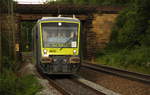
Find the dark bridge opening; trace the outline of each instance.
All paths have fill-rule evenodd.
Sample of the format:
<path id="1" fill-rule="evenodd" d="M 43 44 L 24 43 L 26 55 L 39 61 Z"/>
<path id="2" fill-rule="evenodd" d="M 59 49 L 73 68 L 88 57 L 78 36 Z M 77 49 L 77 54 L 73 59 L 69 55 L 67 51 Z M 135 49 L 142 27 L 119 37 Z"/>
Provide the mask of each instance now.
<path id="1" fill-rule="evenodd" d="M 23 52 L 28 52 L 32 50 L 32 29 L 36 22 L 37 21 L 21 21 L 20 27 L 21 25 L 20 29 L 21 27 L 21 45 L 20 50 Z"/>

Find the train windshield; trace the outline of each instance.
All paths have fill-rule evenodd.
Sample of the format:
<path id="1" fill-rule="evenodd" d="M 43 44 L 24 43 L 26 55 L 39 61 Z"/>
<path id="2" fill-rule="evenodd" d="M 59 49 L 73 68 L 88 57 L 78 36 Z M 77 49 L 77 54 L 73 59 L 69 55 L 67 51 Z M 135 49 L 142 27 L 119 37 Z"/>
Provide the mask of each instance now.
<path id="1" fill-rule="evenodd" d="M 42 27 L 43 45 L 44 48 L 73 48 L 77 47 L 77 40 L 78 36 L 77 38 L 78 34 L 77 36 L 78 32 L 78 25 L 77 23 L 73 23 L 57 22 L 52 22 L 50 23 L 42 23 Z"/>

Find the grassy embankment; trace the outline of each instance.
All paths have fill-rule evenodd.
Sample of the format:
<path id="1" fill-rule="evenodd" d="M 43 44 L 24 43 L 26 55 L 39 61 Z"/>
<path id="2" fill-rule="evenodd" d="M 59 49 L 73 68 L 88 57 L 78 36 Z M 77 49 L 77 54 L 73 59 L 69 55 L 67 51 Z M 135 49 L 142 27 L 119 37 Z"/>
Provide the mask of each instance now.
<path id="1" fill-rule="evenodd" d="M 128 7 L 122 11 L 118 17 L 114 26 L 112 29 L 112 33 L 110 42 L 109 42 L 107 47 L 103 50 L 100 50 L 97 54 L 96 60 L 97 62 L 102 64 L 111 66 L 127 70 L 132 71 L 148 74 L 150 74 L 150 19 L 149 21 L 150 14 L 149 10 L 150 6 L 150 1 L 148 0 L 142 0 L 144 1 L 138 0 L 133 0 Z"/>
<path id="2" fill-rule="evenodd" d="M 110 66 L 122 69 L 132 71 L 146 74 L 150 74 L 150 49 L 149 47 L 145 48 L 147 47 L 140 47 L 142 48 L 138 48 L 133 50 L 123 49 L 125 50 L 117 50 L 116 52 L 112 51 L 103 51 L 103 53 L 101 52 L 102 53 L 98 55 L 96 59 L 96 63 L 97 61 L 98 63 Z"/>

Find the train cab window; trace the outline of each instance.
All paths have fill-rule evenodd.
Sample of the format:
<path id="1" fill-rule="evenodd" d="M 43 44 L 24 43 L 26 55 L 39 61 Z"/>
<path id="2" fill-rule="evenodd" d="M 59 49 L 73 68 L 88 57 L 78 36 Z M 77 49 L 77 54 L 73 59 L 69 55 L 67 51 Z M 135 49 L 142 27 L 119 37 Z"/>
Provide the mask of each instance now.
<path id="1" fill-rule="evenodd" d="M 42 25 L 43 41 L 43 46 L 47 48 L 47 47 L 54 48 L 52 47 L 56 48 L 59 47 L 57 48 L 62 47 L 69 47 L 67 48 L 73 47 L 77 47 L 78 28 L 78 24 L 74 23 L 63 23 L 62 21 L 61 26 L 58 22 L 56 23 L 43 23 Z M 72 43 L 76 43 L 76 45 L 72 45 Z"/>

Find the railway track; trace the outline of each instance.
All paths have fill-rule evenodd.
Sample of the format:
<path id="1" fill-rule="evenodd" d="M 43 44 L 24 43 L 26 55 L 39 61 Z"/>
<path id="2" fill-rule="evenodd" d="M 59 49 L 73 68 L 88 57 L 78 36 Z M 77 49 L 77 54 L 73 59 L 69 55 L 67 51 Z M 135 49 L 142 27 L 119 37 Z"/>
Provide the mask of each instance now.
<path id="1" fill-rule="evenodd" d="M 63 87 L 58 84 L 57 81 L 53 80 L 55 79 L 51 79 L 47 76 L 43 76 L 49 81 L 50 85 L 51 85 L 56 89 L 63 95 L 73 95 Z"/>
<path id="2" fill-rule="evenodd" d="M 82 67 L 92 69 L 93 70 L 102 72 L 111 74 L 116 75 L 118 76 L 127 78 L 133 80 L 139 81 L 145 83 L 149 83 L 150 85 L 150 75 L 142 74 L 134 72 L 123 70 L 119 69 L 106 66 L 97 64 L 93 63 L 95 64 L 91 64 L 91 62 L 85 61 L 83 61 Z"/>
<path id="3" fill-rule="evenodd" d="M 48 80 L 49 84 L 50 85 L 51 85 L 63 95 L 73 95 L 71 93 L 67 91 L 63 88 L 57 84 L 57 82 L 52 79 L 48 77 L 48 75 L 43 74 L 37 66 L 37 70 L 39 74 L 39 77 L 41 77 L 47 80 Z"/>
<path id="4" fill-rule="evenodd" d="M 58 75 L 54 75 L 52 76 L 43 74 L 38 68 L 38 73 L 39 71 L 40 76 L 49 81 L 49 84 L 59 91 L 62 95 L 107 95 L 103 93 L 104 92 L 98 91 L 98 90 L 91 87 L 87 85 L 83 82 L 78 81 L 81 79 L 78 79 L 78 76 L 72 76 Z M 113 94 L 111 95 L 115 95 L 117 94 Z"/>
<path id="5" fill-rule="evenodd" d="M 54 76 L 42 75 L 43 77 L 49 81 L 50 85 L 51 85 L 64 95 L 105 95 L 105 94 L 94 89 L 77 80 L 75 76 Z"/>
<path id="6" fill-rule="evenodd" d="M 105 88 L 99 85 L 94 82 L 90 81 L 80 77 L 81 76 L 66 76 L 62 75 L 52 76 L 46 75 L 42 73 L 40 73 L 41 76 L 49 81 L 49 84 L 55 88 L 57 90 L 63 95 L 120 95 L 120 94 Z M 127 79 L 139 81 L 145 83 L 150 83 L 150 77 L 149 75 L 145 75 L 133 72 L 131 72 L 114 68 L 106 66 L 100 65 L 92 64 L 86 61 L 85 60 L 83 65 L 82 63 L 82 68 L 89 69 L 99 72 L 108 73 L 111 75 L 113 75 L 127 78 Z M 101 90 L 104 89 L 106 90 Z"/>

